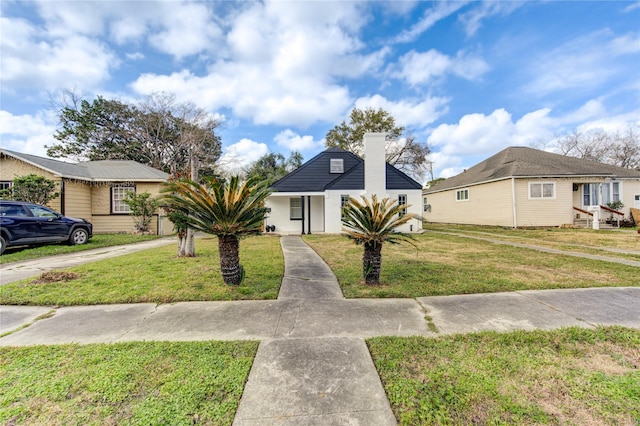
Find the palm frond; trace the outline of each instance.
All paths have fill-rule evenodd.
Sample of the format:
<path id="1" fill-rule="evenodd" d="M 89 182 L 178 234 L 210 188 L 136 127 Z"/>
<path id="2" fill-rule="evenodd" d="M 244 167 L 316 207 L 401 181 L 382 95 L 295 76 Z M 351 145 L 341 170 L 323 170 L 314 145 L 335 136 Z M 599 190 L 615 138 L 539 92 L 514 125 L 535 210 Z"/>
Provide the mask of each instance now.
<path id="1" fill-rule="evenodd" d="M 401 215 L 401 212 L 410 206 L 404 204 L 400 205 L 386 197 L 379 202 L 376 195 L 372 195 L 371 201 L 362 195 L 361 201 L 353 198 L 344 206 L 342 224 L 347 236 L 359 244 L 382 244 L 383 242 L 396 243 L 403 241 L 410 241 L 414 239 L 409 235 L 395 231 L 398 227 L 410 221 L 413 217 L 409 215 Z"/>
<path id="2" fill-rule="evenodd" d="M 211 180 L 201 184 L 187 179 L 171 182 L 163 191 L 162 201 L 167 207 L 187 212 L 186 219 L 190 228 L 218 236 L 255 234 L 261 232 L 264 218 L 267 212 L 263 203 L 270 193 L 267 187 L 266 183 L 253 179 L 241 182 L 238 176 L 233 176 L 227 184 L 216 180 Z"/>

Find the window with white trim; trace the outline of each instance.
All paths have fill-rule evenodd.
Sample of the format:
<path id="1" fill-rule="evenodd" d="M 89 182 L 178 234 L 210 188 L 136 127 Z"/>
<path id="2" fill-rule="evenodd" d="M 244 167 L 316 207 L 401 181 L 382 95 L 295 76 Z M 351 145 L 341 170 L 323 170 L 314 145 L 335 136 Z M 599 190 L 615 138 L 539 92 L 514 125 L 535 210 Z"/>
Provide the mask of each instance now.
<path id="1" fill-rule="evenodd" d="M 529 182 L 529 199 L 555 199 L 555 182 Z"/>
<path id="2" fill-rule="evenodd" d="M 456 192 L 456 201 L 465 201 L 469 200 L 469 189 L 468 188 L 466 189 L 457 190 Z"/>
<path id="3" fill-rule="evenodd" d="M 2 191 L 10 189 L 12 186 L 12 181 L 0 181 L 0 191 Z M 11 194 L 8 194 L 8 199 L 12 198 Z"/>
<path id="4" fill-rule="evenodd" d="M 293 197 L 295 198 L 290 198 L 290 219 L 293 220 L 301 220 L 302 218 L 302 214 L 303 202 L 301 197 Z"/>
<path id="5" fill-rule="evenodd" d="M 350 198 L 350 196 L 348 195 L 343 195 L 345 194 L 341 195 L 341 218 L 343 219 L 345 218 L 344 209 L 345 205 L 349 202 Z"/>
<path id="6" fill-rule="evenodd" d="M 598 195 L 599 184 L 591 183 L 587 183 L 582 185 L 583 191 L 583 206 L 587 207 L 590 206 L 594 206 L 599 204 Z"/>
<path id="7" fill-rule="evenodd" d="M 398 205 L 404 205 L 406 206 L 407 202 L 407 195 L 405 194 L 399 194 L 398 197 Z M 406 207 L 405 208 L 401 209 L 399 213 L 400 218 L 401 217 L 405 215 L 406 215 L 407 211 Z"/>
<path id="8" fill-rule="evenodd" d="M 620 201 L 620 182 L 610 182 L 602 184 L 602 204 L 606 205 L 610 203 Z"/>
<path id="9" fill-rule="evenodd" d="M 111 209 L 113 214 L 119 214 L 121 213 L 126 214 L 130 213 L 130 207 L 123 201 L 125 198 L 127 192 L 136 192 L 135 186 L 116 185 L 111 187 Z"/>

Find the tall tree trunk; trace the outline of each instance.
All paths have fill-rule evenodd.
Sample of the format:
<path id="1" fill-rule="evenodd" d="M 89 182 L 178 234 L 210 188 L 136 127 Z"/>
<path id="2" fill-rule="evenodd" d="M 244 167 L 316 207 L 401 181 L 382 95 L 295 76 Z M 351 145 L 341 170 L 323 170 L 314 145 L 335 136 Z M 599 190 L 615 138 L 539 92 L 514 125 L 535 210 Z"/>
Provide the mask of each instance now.
<path id="1" fill-rule="evenodd" d="M 177 256 L 180 257 L 184 257 L 185 255 L 185 251 L 186 233 L 180 232 L 178 232 L 177 237 L 177 243 L 178 241 L 177 248 Z"/>
<path id="2" fill-rule="evenodd" d="M 238 285 L 241 283 L 243 276 L 243 272 L 239 257 L 239 241 L 236 236 L 230 235 L 232 236 L 218 236 L 218 241 L 220 262 L 220 266 L 223 279 L 226 284 L 233 285 Z"/>
<path id="3" fill-rule="evenodd" d="M 188 228 L 186 234 L 184 257 L 196 257 L 195 246 L 195 232 L 192 228 Z M 189 148 L 190 158 L 190 174 L 192 180 L 197 182 L 199 180 L 198 171 L 198 164 L 197 159 L 194 154 L 192 146 Z"/>
<path id="4" fill-rule="evenodd" d="M 188 228 L 185 236 L 184 247 L 184 252 L 183 257 L 196 257 L 195 248 L 195 232 L 192 228 Z"/>
<path id="5" fill-rule="evenodd" d="M 379 284 L 379 280 L 381 268 L 381 262 L 382 254 L 381 256 L 382 243 L 373 244 L 375 243 L 364 243 L 363 266 L 363 274 L 366 284 L 371 285 Z"/>

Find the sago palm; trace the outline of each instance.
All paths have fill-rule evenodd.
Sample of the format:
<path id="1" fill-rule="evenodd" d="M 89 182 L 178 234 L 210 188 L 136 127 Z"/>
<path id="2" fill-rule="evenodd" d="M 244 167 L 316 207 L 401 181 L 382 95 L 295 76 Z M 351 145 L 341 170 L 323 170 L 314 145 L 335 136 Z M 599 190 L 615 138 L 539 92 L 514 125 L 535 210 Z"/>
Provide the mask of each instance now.
<path id="1" fill-rule="evenodd" d="M 362 202 L 351 197 L 343 209 L 343 215 L 342 224 L 347 236 L 357 244 L 364 246 L 364 250 L 362 266 L 364 279 L 366 284 L 379 284 L 382 256 L 382 246 L 384 242 L 394 244 L 403 241 L 411 241 L 412 239 L 409 235 L 398 232 L 395 229 L 413 219 L 409 214 L 400 215 L 410 205 L 400 204 L 387 198 L 378 201 L 376 194 L 372 196 L 370 201 L 362 195 Z"/>
<path id="2" fill-rule="evenodd" d="M 226 183 L 214 180 L 202 184 L 189 180 L 181 180 L 169 183 L 165 189 L 163 199 L 168 206 L 188 213 L 184 218 L 190 228 L 218 236 L 218 242 L 221 273 L 225 284 L 238 285 L 243 280 L 243 269 L 240 263 L 239 252 L 239 238 L 245 235 L 258 234 L 262 232 L 263 223 L 267 210 L 264 205 L 264 201 L 270 193 L 265 182 L 260 182 L 256 179 L 250 179 L 245 182 L 241 182 L 238 176 L 234 176 Z"/>

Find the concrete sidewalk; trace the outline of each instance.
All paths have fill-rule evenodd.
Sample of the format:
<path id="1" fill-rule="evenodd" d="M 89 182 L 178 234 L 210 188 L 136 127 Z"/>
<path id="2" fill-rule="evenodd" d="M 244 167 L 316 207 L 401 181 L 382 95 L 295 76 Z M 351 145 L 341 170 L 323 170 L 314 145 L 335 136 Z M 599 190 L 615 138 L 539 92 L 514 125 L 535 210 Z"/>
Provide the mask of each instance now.
<path id="1" fill-rule="evenodd" d="M 139 304 L 62 307 L 0 306 L 0 333 L 18 330 L 0 339 L 0 346 L 64 343 L 85 343 L 154 340 L 184 341 L 193 340 L 257 340 L 261 341 L 235 420 L 234 425 L 345 424 L 396 425 L 395 419 L 363 339 L 375 336 L 438 336 L 428 328 L 427 315 L 440 334 L 463 333 L 487 330 L 552 329 L 568 326 L 594 327 L 598 325 L 621 325 L 640 328 L 640 287 L 536 291 L 399 299 L 344 299 L 334 275 L 322 259 L 299 238 L 291 236 L 280 239 L 285 258 L 285 274 L 278 299 L 270 301 L 186 302 L 165 305 Z"/>

